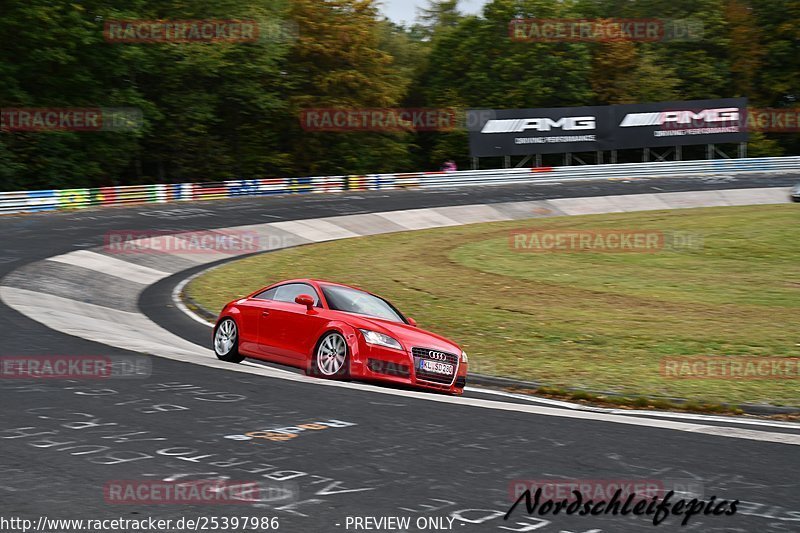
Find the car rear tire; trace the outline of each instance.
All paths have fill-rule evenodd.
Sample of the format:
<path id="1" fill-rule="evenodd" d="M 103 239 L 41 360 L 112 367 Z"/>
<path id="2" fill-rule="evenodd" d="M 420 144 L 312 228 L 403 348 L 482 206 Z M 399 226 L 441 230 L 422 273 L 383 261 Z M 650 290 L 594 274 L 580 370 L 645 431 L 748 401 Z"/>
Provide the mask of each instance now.
<path id="1" fill-rule="evenodd" d="M 313 358 L 311 364 L 311 374 L 318 377 L 333 379 L 341 379 L 349 377 L 349 367 L 350 355 L 346 340 L 342 334 L 338 332 L 329 332 L 322 336 L 316 346 Z"/>
<path id="2" fill-rule="evenodd" d="M 214 333 L 214 350 L 217 358 L 223 361 L 233 363 L 239 363 L 246 358 L 239 354 L 238 347 L 239 338 L 238 327 L 232 318 L 225 318 L 217 326 Z"/>

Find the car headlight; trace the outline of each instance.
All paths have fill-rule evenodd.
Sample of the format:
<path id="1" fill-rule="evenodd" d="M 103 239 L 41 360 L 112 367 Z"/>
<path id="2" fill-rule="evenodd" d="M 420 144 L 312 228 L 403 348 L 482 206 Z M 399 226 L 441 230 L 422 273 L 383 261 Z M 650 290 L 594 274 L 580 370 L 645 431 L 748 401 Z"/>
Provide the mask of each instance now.
<path id="1" fill-rule="evenodd" d="M 461 355 L 461 362 L 464 363 L 468 363 L 468 357 L 466 352 L 462 350 Z"/>
<path id="2" fill-rule="evenodd" d="M 364 335 L 365 341 L 369 344 L 382 346 L 399 350 L 403 349 L 400 343 L 394 338 L 384 334 L 370 330 L 360 329 L 359 331 Z"/>

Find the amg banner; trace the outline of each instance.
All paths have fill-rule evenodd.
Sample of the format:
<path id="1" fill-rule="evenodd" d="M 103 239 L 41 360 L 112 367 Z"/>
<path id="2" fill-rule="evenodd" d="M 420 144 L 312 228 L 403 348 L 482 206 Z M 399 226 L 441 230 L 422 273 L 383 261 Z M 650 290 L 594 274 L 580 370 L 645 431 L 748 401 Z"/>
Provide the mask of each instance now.
<path id="1" fill-rule="evenodd" d="M 471 156 L 478 157 L 594 151 L 701 144 L 736 143 L 748 140 L 745 125 L 747 100 L 743 98 L 709 100 L 606 106 L 501 110 L 467 110 L 467 120 Z"/>
<path id="2" fill-rule="evenodd" d="M 700 100 L 612 106 L 614 121 L 613 149 L 618 149 L 746 142 L 748 138 L 746 127 L 746 118 L 747 98 L 732 98 L 730 99 Z"/>
<path id="3" fill-rule="evenodd" d="M 596 107 L 549 108 L 502 110 L 467 110 L 467 121 L 471 156 L 478 157 L 592 151 L 609 149 L 608 144 L 612 122 L 609 107 Z"/>

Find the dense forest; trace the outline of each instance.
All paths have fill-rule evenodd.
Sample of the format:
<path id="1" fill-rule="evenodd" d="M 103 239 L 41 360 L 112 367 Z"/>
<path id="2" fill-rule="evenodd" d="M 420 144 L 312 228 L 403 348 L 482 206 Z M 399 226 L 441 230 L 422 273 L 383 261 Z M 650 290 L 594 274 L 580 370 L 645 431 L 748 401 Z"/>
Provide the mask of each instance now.
<path id="1" fill-rule="evenodd" d="M 308 108 L 506 108 L 574 106 L 743 96 L 755 107 L 794 108 L 800 95 L 800 0 L 489 0 L 480 15 L 462 15 L 455 0 L 432 0 L 413 26 L 405 27 L 387 21 L 373 0 L 60 0 L 0 0 L 0 108 L 133 108 L 141 110 L 142 126 L 129 131 L 0 131 L 0 190 L 79 187 L 311 175 L 332 175 L 437 169 L 443 160 L 454 158 L 463 169 L 469 162 L 466 130 L 318 132 L 302 127 L 300 116 Z M 535 42 L 511 37 L 508 24 L 517 18 L 688 18 L 702 25 L 702 38 L 649 41 L 573 42 Z M 111 20 L 258 20 L 261 37 L 248 41 L 131 43 L 111 41 L 103 30 Z M 800 154 L 800 134 L 752 133 L 749 155 Z"/>

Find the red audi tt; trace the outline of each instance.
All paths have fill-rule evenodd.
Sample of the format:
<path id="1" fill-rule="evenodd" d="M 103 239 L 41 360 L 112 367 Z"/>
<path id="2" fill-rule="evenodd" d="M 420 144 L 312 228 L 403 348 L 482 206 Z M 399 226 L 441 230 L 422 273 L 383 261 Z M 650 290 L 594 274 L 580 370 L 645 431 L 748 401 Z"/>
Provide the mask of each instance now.
<path id="1" fill-rule="evenodd" d="M 414 320 L 405 316 L 386 300 L 368 292 L 341 284 L 309 279 L 285 281 L 263 288 L 247 297 L 227 304 L 220 314 L 213 333 L 213 346 L 217 357 L 224 361 L 238 363 L 248 357 L 271 361 L 305 369 L 307 374 L 325 378 L 377 380 L 460 394 L 466 385 L 468 355 L 450 340 L 418 328 Z"/>

